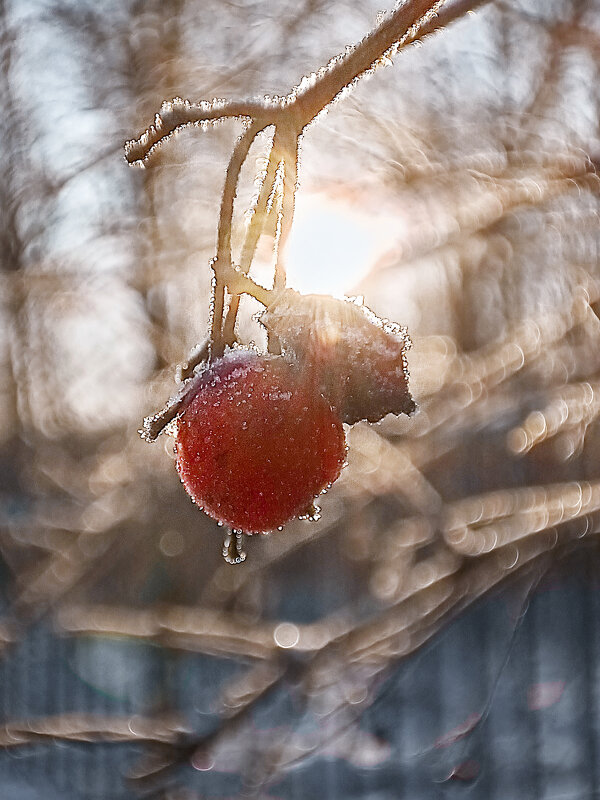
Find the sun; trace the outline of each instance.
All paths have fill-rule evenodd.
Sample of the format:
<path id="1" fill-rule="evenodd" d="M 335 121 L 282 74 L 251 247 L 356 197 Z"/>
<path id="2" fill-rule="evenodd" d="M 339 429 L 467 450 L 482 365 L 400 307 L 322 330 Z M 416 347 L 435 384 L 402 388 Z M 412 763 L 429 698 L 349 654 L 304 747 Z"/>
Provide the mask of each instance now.
<path id="1" fill-rule="evenodd" d="M 333 197 L 321 192 L 298 192 L 293 226 L 286 252 L 288 283 L 302 293 L 328 294 L 339 298 L 353 293 L 353 289 L 364 279 L 380 255 L 393 245 L 397 226 L 391 225 L 387 215 L 379 216 L 368 210 L 363 210 L 343 197 Z"/>

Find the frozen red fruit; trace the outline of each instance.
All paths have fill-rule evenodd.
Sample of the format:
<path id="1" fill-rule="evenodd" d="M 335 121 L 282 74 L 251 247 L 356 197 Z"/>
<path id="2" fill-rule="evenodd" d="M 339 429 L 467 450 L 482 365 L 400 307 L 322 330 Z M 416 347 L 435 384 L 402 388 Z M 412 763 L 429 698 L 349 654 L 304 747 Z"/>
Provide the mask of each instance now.
<path id="1" fill-rule="evenodd" d="M 206 368 L 197 378 L 192 397 L 177 420 L 176 446 L 177 468 L 186 490 L 197 504 L 211 517 L 236 529 L 251 533 L 273 530 L 306 511 L 314 498 L 338 478 L 347 453 L 343 425 L 324 398 L 302 379 L 302 374 L 281 357 L 258 353 L 250 350 L 233 350 Z"/>

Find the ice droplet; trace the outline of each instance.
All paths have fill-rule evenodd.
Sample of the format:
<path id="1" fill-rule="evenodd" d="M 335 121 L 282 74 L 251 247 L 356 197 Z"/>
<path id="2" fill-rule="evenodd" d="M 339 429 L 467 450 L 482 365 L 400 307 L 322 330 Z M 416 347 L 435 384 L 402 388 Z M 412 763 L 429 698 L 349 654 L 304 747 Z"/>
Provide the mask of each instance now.
<path id="1" fill-rule="evenodd" d="M 244 533 L 239 530 L 232 530 L 226 535 L 223 546 L 222 552 L 224 560 L 228 563 L 233 565 L 241 563 L 246 560 L 246 554 L 243 550 L 242 545 Z"/>
<path id="2" fill-rule="evenodd" d="M 315 522 L 321 519 L 321 509 L 314 501 L 297 517 L 301 520 L 306 520 Z"/>

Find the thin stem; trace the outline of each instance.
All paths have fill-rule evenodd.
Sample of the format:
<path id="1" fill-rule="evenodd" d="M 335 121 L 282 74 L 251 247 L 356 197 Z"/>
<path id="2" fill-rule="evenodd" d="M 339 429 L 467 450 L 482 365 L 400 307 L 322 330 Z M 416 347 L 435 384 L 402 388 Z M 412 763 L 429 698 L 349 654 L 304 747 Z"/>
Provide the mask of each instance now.
<path id="1" fill-rule="evenodd" d="M 285 246 L 290 233 L 293 220 L 297 179 L 297 168 L 299 136 L 295 130 L 287 131 L 281 135 L 281 156 L 279 165 L 281 172 L 281 199 L 279 205 L 275 249 L 276 254 L 273 287 L 276 292 L 282 291 L 286 285 Z M 269 330 L 268 335 L 268 351 L 274 354 L 281 354 L 281 346 L 277 336 Z"/>
<path id="2" fill-rule="evenodd" d="M 154 414 L 144 418 L 143 425 L 139 432 L 142 438 L 148 442 L 152 442 L 156 440 L 160 434 L 175 417 L 185 408 L 195 391 L 195 384 L 191 377 L 191 372 L 190 375 L 184 382 L 178 392 L 170 398 L 162 409 Z M 208 347 L 202 350 L 208 355 Z M 189 373 L 189 366 L 185 373 Z"/>
<path id="3" fill-rule="evenodd" d="M 277 256 L 275 268 L 274 285 L 275 290 L 282 290 L 286 287 L 285 247 L 291 231 L 295 207 L 295 198 L 297 183 L 297 171 L 299 140 L 298 136 L 289 134 L 282 138 L 283 160 L 283 180 L 281 208 L 279 214 L 279 228 L 277 244 Z"/>
<path id="4" fill-rule="evenodd" d="M 261 186 L 259 194 L 256 200 L 246 232 L 240 255 L 239 271 L 244 274 L 248 273 L 254 256 L 259 239 L 269 214 L 269 202 L 276 178 L 277 160 L 275 153 L 277 141 L 277 133 L 275 133 L 269 156 L 267 167 Z M 223 329 L 223 339 L 226 345 L 231 345 L 235 340 L 235 327 L 240 299 L 240 294 L 234 293 L 231 298 Z"/>
<path id="5" fill-rule="evenodd" d="M 274 289 L 269 289 L 258 284 L 247 275 L 236 269 L 232 268 L 227 276 L 226 283 L 231 292 L 237 294 L 248 294 L 253 297 L 265 306 L 268 306 L 273 300 L 277 293 Z"/>
<path id="6" fill-rule="evenodd" d="M 211 359 L 220 356 L 224 349 L 224 344 L 222 332 L 226 276 L 230 273 L 232 265 L 231 250 L 231 233 L 234 204 L 240 170 L 248 154 L 252 142 L 261 129 L 260 123 L 252 122 L 237 142 L 228 165 L 222 198 L 217 237 L 217 255 L 212 264 L 215 277 L 213 292 L 211 331 L 211 346 L 210 351 Z"/>
<path id="7" fill-rule="evenodd" d="M 240 256 L 239 270 L 247 275 L 253 259 L 260 236 L 271 211 L 270 201 L 273 193 L 277 170 L 277 160 L 276 153 L 278 136 L 275 134 L 269 157 L 267 168 L 258 199 L 253 211 L 252 219 L 246 233 Z"/>
<path id="8" fill-rule="evenodd" d="M 190 352 L 185 362 L 179 364 L 176 370 L 176 381 L 179 383 L 183 382 L 191 376 L 197 366 L 208 359 L 209 355 L 209 341 L 205 340 L 194 347 Z"/>

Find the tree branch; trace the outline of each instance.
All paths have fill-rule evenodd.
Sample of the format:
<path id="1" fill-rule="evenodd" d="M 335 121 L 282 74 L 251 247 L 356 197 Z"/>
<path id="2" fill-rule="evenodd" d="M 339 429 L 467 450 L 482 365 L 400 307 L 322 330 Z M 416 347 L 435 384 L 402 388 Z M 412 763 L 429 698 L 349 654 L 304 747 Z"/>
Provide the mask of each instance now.
<path id="1" fill-rule="evenodd" d="M 125 717 L 74 713 L 19 721 L 7 721 L 0 729 L 0 747 L 11 748 L 38 743 L 44 740 L 55 740 L 85 742 L 154 742 L 175 744 L 180 737 L 187 733 L 182 721 L 174 717 L 157 718 Z"/>

